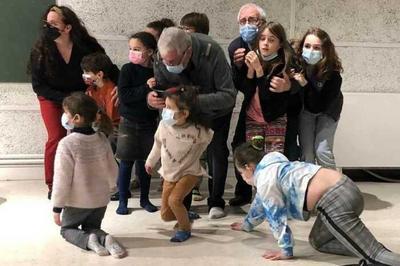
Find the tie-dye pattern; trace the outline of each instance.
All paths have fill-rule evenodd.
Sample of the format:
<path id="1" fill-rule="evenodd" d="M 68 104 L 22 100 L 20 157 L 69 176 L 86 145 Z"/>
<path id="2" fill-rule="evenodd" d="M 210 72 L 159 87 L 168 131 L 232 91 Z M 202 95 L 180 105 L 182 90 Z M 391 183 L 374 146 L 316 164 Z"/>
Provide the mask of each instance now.
<path id="1" fill-rule="evenodd" d="M 273 152 L 266 155 L 257 166 L 254 175 L 254 182 L 257 189 L 257 193 L 243 224 L 243 230 L 250 231 L 256 226 L 262 223 L 265 219 L 269 221 L 270 228 L 274 236 L 278 240 L 278 244 L 285 256 L 292 256 L 294 244 L 290 228 L 287 223 L 288 217 L 300 220 L 308 220 L 308 214 L 303 212 L 306 189 L 309 181 L 321 167 L 312 164 L 301 162 L 289 162 L 285 156 L 277 152 Z"/>

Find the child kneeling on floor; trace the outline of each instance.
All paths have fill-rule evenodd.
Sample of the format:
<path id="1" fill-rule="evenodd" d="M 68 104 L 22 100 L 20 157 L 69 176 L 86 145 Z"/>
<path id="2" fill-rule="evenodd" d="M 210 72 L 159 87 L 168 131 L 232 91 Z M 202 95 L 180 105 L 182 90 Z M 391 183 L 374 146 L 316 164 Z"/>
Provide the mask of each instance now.
<path id="1" fill-rule="evenodd" d="M 153 147 L 148 157 L 145 165 L 146 171 L 150 174 L 161 157 L 161 166 L 159 173 L 164 179 L 162 194 L 161 213 L 161 218 L 165 221 L 177 220 L 177 230 L 175 234 L 171 239 L 172 242 L 182 242 L 188 239 L 191 235 L 191 222 L 187 211 L 183 203 L 184 198 L 189 194 L 202 176 L 207 176 L 205 169 L 201 167 L 200 161 L 200 157 L 211 141 L 213 136 L 213 132 L 201 118 L 199 115 L 199 110 L 197 94 L 195 88 L 188 86 L 179 86 L 165 91 L 166 100 L 162 115 L 162 119 L 155 134 L 155 139 Z"/>
<path id="2" fill-rule="evenodd" d="M 64 99 L 63 104 L 64 113 L 62 117 L 62 125 L 72 132 L 59 142 L 55 159 L 55 169 L 52 202 L 54 207 L 53 212 L 54 222 L 61 227 L 61 235 L 69 242 L 83 249 L 95 251 L 98 255 L 103 256 L 110 254 L 117 258 L 123 257 L 126 253 L 123 247 L 108 234 L 101 229 L 101 224 L 105 214 L 111 189 L 115 187 L 118 168 L 108 138 L 101 132 L 95 132 L 92 127 L 95 121 L 99 123 L 97 127 L 111 134 L 112 124 L 107 115 L 98 112 L 98 107 L 94 99 L 83 93 L 75 93 Z M 62 219 L 59 218 L 62 211 Z"/>
<path id="3" fill-rule="evenodd" d="M 230 226 L 234 230 L 250 231 L 265 220 L 269 222 L 270 228 L 280 247 L 281 251 L 267 251 L 262 257 L 273 260 L 289 259 L 293 257 L 293 239 L 291 231 L 288 225 L 288 216 L 295 219 L 308 221 L 311 211 L 316 211 L 317 217 L 309 236 L 310 244 L 318 251 L 327 253 L 352 256 L 356 255 L 370 265 L 400 265 L 400 255 L 393 253 L 387 249 L 379 242 L 375 238 L 359 218 L 364 204 L 361 192 L 352 180 L 336 171 L 312 164 L 303 162 L 289 162 L 285 156 L 277 152 L 272 152 L 265 155 L 263 151 L 264 139 L 260 136 L 256 136 L 249 142 L 243 144 L 236 149 L 234 155 L 235 165 L 245 181 L 257 188 L 257 194 L 243 223 L 235 223 Z"/>

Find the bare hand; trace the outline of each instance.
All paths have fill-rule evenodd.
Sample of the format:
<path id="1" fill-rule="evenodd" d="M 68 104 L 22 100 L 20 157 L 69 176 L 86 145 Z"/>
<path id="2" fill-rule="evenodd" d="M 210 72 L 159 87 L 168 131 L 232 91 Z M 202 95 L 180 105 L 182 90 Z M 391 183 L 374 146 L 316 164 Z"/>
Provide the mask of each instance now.
<path id="1" fill-rule="evenodd" d="M 291 84 L 289 77 L 286 73 L 283 73 L 283 78 L 277 77 L 279 76 L 275 76 L 271 79 L 270 86 L 269 90 L 276 93 L 280 93 L 285 92 L 290 90 Z"/>
<path id="2" fill-rule="evenodd" d="M 245 59 L 245 53 L 246 49 L 244 48 L 239 48 L 235 50 L 233 57 L 234 64 L 239 68 L 241 68 Z"/>
<path id="3" fill-rule="evenodd" d="M 150 107 L 157 109 L 161 109 L 165 107 L 165 99 L 157 97 L 157 92 L 153 91 L 147 95 L 147 102 Z"/>
<path id="4" fill-rule="evenodd" d="M 111 101 L 114 102 L 114 105 L 116 108 L 119 104 L 118 92 L 118 88 L 116 85 L 111 92 L 111 97 L 112 95 Z"/>
<path id="5" fill-rule="evenodd" d="M 294 258 L 291 255 L 290 257 L 285 255 L 280 251 L 267 251 L 261 256 L 264 258 L 270 260 L 286 260 Z"/>
<path id="6" fill-rule="evenodd" d="M 150 89 L 156 87 L 157 83 L 156 84 L 156 79 L 153 77 L 147 80 L 147 85 L 148 85 Z"/>
<path id="7" fill-rule="evenodd" d="M 61 217 L 60 213 L 57 213 L 53 212 L 53 218 L 56 225 L 61 226 L 61 220 L 60 215 Z"/>
<path id="8" fill-rule="evenodd" d="M 246 54 L 245 59 L 246 65 L 250 66 L 257 72 L 261 72 L 259 71 L 263 72 L 261 63 L 260 62 L 258 55 L 253 51 L 251 51 Z M 262 73 L 261 77 L 264 74 Z"/>
<path id="9" fill-rule="evenodd" d="M 150 165 L 146 164 L 145 163 L 145 168 L 146 172 L 150 175 L 152 174 L 152 167 Z"/>
<path id="10" fill-rule="evenodd" d="M 296 73 L 293 68 L 291 71 L 291 75 L 300 85 L 300 86 L 304 87 L 308 82 L 305 78 L 305 76 L 301 73 Z"/>
<path id="11" fill-rule="evenodd" d="M 230 225 L 231 229 L 237 231 L 241 231 L 243 230 L 242 227 L 243 224 L 240 222 L 237 222 L 233 223 Z"/>

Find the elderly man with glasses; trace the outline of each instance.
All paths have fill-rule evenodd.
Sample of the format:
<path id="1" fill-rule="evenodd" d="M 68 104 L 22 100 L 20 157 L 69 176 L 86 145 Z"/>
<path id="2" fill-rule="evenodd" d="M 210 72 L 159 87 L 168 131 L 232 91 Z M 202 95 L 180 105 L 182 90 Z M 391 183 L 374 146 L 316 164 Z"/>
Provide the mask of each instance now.
<path id="1" fill-rule="evenodd" d="M 227 147 L 227 142 L 231 117 L 235 102 L 237 92 L 232 81 L 231 70 L 221 47 L 207 35 L 195 33 L 188 34 L 182 29 L 171 27 L 163 31 L 158 42 L 158 53 L 155 59 L 154 66 L 155 81 L 147 83 L 151 85 L 163 89 L 181 84 L 199 86 L 199 102 L 201 114 L 210 121 L 214 134 L 212 141 L 207 149 L 207 158 L 210 178 L 209 182 L 209 196 L 208 200 L 209 218 L 214 219 L 226 216 L 224 210 L 225 204 L 223 197 L 227 172 L 229 151 Z M 157 97 L 157 92 L 150 92 L 147 97 L 149 107 L 160 109 L 165 107 L 164 99 Z"/>
<path id="2" fill-rule="evenodd" d="M 246 77 L 248 69 L 244 62 L 246 54 L 251 50 L 253 50 L 254 44 L 257 38 L 259 28 L 266 23 L 266 13 L 261 7 L 253 3 L 247 3 L 241 7 L 238 13 L 237 19 L 239 26 L 240 36 L 233 40 L 228 47 L 228 51 L 231 63 L 231 67 L 233 80 L 236 89 L 245 93 L 246 88 L 242 88 L 242 84 Z M 237 182 L 235 189 L 235 197 L 229 200 L 229 204 L 232 206 L 240 206 L 251 202 L 252 196 L 252 187 L 246 183 L 235 168 L 235 174 Z M 238 123 L 233 140 L 232 145 L 233 150 L 242 143 L 246 141 L 245 133 L 246 131 L 244 123 Z M 276 77 L 274 79 L 274 83 L 270 86 L 277 92 L 289 91 L 291 84 L 289 79 L 286 75 L 284 78 Z"/>

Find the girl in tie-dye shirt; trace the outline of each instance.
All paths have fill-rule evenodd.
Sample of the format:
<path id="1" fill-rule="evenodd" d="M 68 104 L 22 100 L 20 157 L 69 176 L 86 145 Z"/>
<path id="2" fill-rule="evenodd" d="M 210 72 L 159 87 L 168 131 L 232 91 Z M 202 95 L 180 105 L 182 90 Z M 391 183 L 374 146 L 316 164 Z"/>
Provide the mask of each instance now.
<path id="1" fill-rule="evenodd" d="M 294 243 L 291 230 L 288 224 L 288 218 L 307 221 L 310 216 L 310 212 L 315 210 L 318 215 L 309 237 L 310 243 L 314 248 L 322 252 L 342 255 L 357 256 L 369 264 L 376 265 L 400 265 L 400 255 L 391 252 L 378 242 L 362 222 L 359 217 L 363 209 L 363 199 L 360 191 L 350 179 L 336 171 L 304 162 L 289 162 L 285 156 L 277 152 L 273 152 L 264 156 L 263 147 L 264 139 L 257 135 L 249 142 L 243 144 L 236 149 L 234 155 L 235 165 L 245 181 L 257 188 L 257 193 L 248 213 L 243 222 L 231 224 L 231 229 L 236 230 L 250 231 L 265 220 L 269 222 L 270 228 L 280 247 L 281 251 L 267 251 L 262 257 L 273 260 L 293 258 L 293 249 Z"/>

